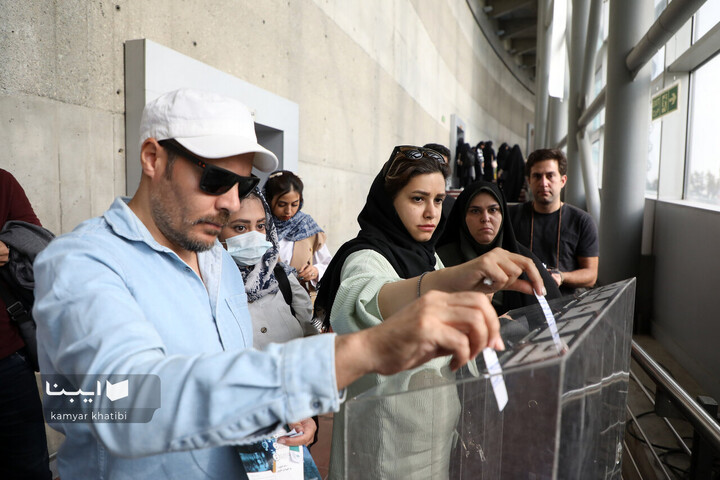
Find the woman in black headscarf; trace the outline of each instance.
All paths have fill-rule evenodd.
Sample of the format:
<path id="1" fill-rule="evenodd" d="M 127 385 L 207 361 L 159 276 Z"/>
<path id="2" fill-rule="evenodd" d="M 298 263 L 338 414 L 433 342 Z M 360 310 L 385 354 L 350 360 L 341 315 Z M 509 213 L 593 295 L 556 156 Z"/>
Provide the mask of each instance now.
<path id="1" fill-rule="evenodd" d="M 463 187 L 473 181 L 475 174 L 474 166 L 475 160 L 474 155 L 469 144 L 464 142 L 460 141 L 456 153 L 456 171 L 458 172 L 458 176 L 460 180 L 460 187 Z"/>
<path id="2" fill-rule="evenodd" d="M 350 333 L 377 325 L 429 290 L 491 292 L 510 287 L 532 291 L 529 283 L 515 281 L 523 270 L 528 271 L 537 290 L 543 290 L 541 277 L 534 265 L 524 257 L 498 249 L 463 265 L 444 269 L 434 249 L 445 222 L 441 214 L 448 168 L 441 156 L 432 150 L 411 146 L 397 146 L 373 182 L 365 205 L 358 218 L 361 229 L 357 237 L 343 245 L 334 256 L 323 277 L 315 304 L 316 315 L 325 319 L 337 333 Z M 440 391 L 399 412 L 382 403 L 364 422 L 362 432 L 351 432 L 356 448 L 376 451 L 376 459 L 363 473 L 366 478 L 389 478 L 401 471 L 409 476 L 425 465 L 439 465 L 448 461 L 451 435 L 456 423 L 459 407 L 455 391 Z M 331 468 L 331 478 L 342 478 L 344 470 L 343 459 L 346 416 L 342 413 L 334 416 Z M 494 331 L 497 321 L 490 305 L 483 296 L 469 297 L 485 317 L 489 332 L 486 346 L 503 349 L 502 340 Z M 439 377 L 441 370 L 448 367 L 449 358 L 445 357 L 429 361 L 421 369 L 424 375 L 408 374 L 407 384 Z M 352 397 L 370 388 L 384 384 L 389 378 L 373 374 L 363 377 L 348 387 L 348 395 Z M 407 456 L 398 455 L 394 459 L 383 450 L 392 444 L 396 454 L 403 448 L 409 448 Z M 396 443 L 401 432 L 412 432 L 402 445 Z M 433 432 L 429 432 L 425 419 L 433 417 Z M 434 437 L 443 438 L 444 442 L 427 442 Z"/>
<path id="3" fill-rule="evenodd" d="M 524 171 L 525 169 L 525 163 L 523 155 L 519 145 L 515 144 L 509 152 L 504 160 L 505 168 L 503 174 L 502 190 L 508 203 L 514 203 L 519 201 L 525 179 Z"/>
<path id="4" fill-rule="evenodd" d="M 561 296 L 557 284 L 538 258 L 525 247 L 517 242 L 510 221 L 506 221 L 508 210 L 504 196 L 496 184 L 484 181 L 479 181 L 468 185 L 458 197 L 448 219 L 447 225 L 438 242 L 437 252 L 446 267 L 462 264 L 485 254 L 498 247 L 532 259 L 543 279 L 548 298 L 556 298 Z M 533 296 L 514 291 L 498 291 L 493 294 L 492 302 L 498 314 L 538 302 Z"/>
<path id="5" fill-rule="evenodd" d="M 496 157 L 497 163 L 496 182 L 505 193 L 504 185 L 503 185 L 507 176 L 507 168 L 506 162 L 508 155 L 510 151 L 510 146 L 506 143 L 502 143 L 498 149 Z"/>
<path id="6" fill-rule="evenodd" d="M 484 163 L 484 180 L 492 182 L 496 180 L 496 173 L 497 163 L 494 150 L 492 147 L 492 141 L 487 140 L 484 144 L 482 151 L 483 151 Z"/>
<path id="7" fill-rule="evenodd" d="M 503 170 L 503 171 L 507 169 L 505 162 L 510 151 L 510 147 L 507 143 L 503 142 L 498 149 L 496 157 L 497 161 L 498 171 Z"/>

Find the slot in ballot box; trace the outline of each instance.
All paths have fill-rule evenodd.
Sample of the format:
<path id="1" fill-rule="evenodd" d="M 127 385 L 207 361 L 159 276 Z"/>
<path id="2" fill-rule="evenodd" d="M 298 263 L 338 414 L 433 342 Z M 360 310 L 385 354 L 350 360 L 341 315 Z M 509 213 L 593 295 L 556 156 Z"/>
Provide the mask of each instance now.
<path id="1" fill-rule="evenodd" d="M 635 280 L 631 279 L 549 302 L 565 349 L 558 352 L 539 304 L 512 311 L 500 321 L 507 351 L 498 353 L 508 400 L 501 412 L 493 392 L 492 375 L 488 373 L 481 355 L 473 363 L 454 373 L 443 363 L 431 362 L 422 367 L 387 378 L 386 382 L 347 401 L 345 406 L 344 479 L 388 478 L 393 479 L 592 479 L 620 478 L 629 373 Z"/>

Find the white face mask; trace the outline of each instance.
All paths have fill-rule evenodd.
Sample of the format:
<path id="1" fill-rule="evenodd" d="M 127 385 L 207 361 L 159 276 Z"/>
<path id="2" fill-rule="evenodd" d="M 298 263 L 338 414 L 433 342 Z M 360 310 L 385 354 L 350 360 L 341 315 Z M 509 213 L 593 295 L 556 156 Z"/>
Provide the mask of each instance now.
<path id="1" fill-rule="evenodd" d="M 231 237 L 226 239 L 226 244 L 228 252 L 238 264 L 246 266 L 252 266 L 259 262 L 262 257 L 273 244 L 266 239 L 266 234 L 255 231 L 252 231 L 247 233 Z"/>

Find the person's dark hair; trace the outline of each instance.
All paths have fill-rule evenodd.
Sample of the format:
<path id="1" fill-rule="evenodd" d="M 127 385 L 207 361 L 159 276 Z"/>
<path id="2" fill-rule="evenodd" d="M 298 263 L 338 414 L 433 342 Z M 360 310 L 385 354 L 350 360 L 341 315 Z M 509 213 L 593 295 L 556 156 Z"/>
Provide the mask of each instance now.
<path id="1" fill-rule="evenodd" d="M 525 175 L 529 178 L 532 167 L 535 163 L 548 160 L 554 160 L 558 162 L 558 170 L 561 175 L 567 175 L 567 159 L 562 150 L 556 149 L 538 149 L 531 153 L 528 158 L 525 167 Z"/>
<path id="2" fill-rule="evenodd" d="M 443 178 L 447 178 L 449 174 L 449 168 L 439 153 L 434 150 L 430 149 L 413 146 L 396 146 L 382 171 L 385 179 L 384 186 L 387 193 L 391 198 L 395 197 L 399 191 L 407 185 L 413 177 L 424 174 L 441 173 Z"/>
<path id="3" fill-rule="evenodd" d="M 450 149 L 441 144 L 433 143 L 429 143 L 423 146 L 423 148 L 425 148 L 433 150 L 439 153 L 447 158 L 449 163 L 451 155 Z"/>
<path id="4" fill-rule="evenodd" d="M 170 179 L 172 175 L 173 166 L 176 159 L 178 155 L 176 149 L 177 142 L 173 139 L 158 140 L 158 144 L 167 151 L 167 168 L 165 174 L 166 178 Z"/>
<path id="5" fill-rule="evenodd" d="M 292 191 L 296 191 L 302 201 L 303 189 L 303 183 L 301 179 L 291 171 L 283 170 L 278 170 L 270 174 L 264 186 L 264 196 L 270 206 L 272 207 L 275 198 L 280 197 Z"/>

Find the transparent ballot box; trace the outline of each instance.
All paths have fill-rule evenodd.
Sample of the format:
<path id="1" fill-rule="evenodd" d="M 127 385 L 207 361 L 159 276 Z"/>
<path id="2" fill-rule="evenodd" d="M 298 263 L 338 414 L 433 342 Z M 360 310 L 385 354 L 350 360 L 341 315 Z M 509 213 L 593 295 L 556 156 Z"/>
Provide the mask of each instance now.
<path id="1" fill-rule="evenodd" d="M 619 478 L 625 422 L 635 290 L 635 280 L 631 279 L 549 302 L 563 347 L 559 352 L 539 304 L 512 311 L 501 318 L 501 331 L 507 347 L 498 357 L 507 394 L 507 403 L 500 412 L 493 388 L 493 375 L 489 374 L 481 354 L 473 363 L 454 373 L 449 370 L 447 362 L 427 364 L 420 368 L 389 377 L 380 385 L 346 402 L 343 414 L 345 423 L 343 479 L 592 479 Z"/>

